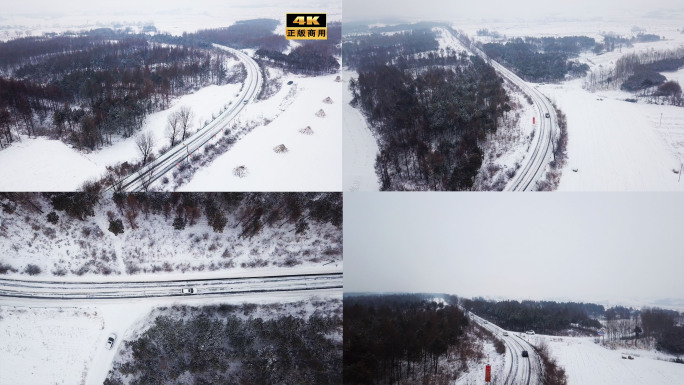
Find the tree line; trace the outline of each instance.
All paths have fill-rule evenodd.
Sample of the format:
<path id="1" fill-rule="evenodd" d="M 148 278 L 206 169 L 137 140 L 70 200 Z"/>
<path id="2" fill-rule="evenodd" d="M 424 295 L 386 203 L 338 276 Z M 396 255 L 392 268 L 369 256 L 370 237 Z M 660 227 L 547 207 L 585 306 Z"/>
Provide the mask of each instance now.
<path id="1" fill-rule="evenodd" d="M 466 331 L 469 326 L 468 317 L 456 306 L 457 298 L 450 296 L 446 297 L 447 304 L 434 302 L 420 295 L 386 295 L 382 296 L 345 296 L 343 304 L 344 344 L 344 384 L 396 384 L 411 381 L 421 384 L 421 380 L 440 374 L 439 360 L 466 342 Z"/>
<path id="2" fill-rule="evenodd" d="M 491 301 L 475 298 L 477 299 L 463 299 L 464 308 L 504 328 L 512 331 L 523 332 L 531 329 L 544 334 L 557 334 L 570 328 L 575 324 L 582 328 L 596 330 L 600 328 L 602 324 L 596 319 L 606 311 L 602 305 L 582 303 L 559 303 L 551 301 Z"/>
<path id="3" fill-rule="evenodd" d="M 346 39 L 342 45 L 342 50 L 343 64 L 348 67 L 361 70 L 368 67 L 391 63 L 397 56 L 407 56 L 423 52 L 437 50 L 439 45 L 435 37 L 435 33 L 430 29 L 419 29 L 415 30 L 395 33 L 390 35 L 375 33 L 368 35 L 355 36 L 354 38 Z"/>
<path id="4" fill-rule="evenodd" d="M 625 91 L 632 92 L 638 97 L 643 98 L 652 103 L 666 103 L 677 106 L 684 106 L 684 99 L 682 95 L 681 85 L 675 81 L 669 81 L 659 72 L 674 72 L 684 67 L 684 49 L 680 48 L 674 50 L 654 51 L 649 51 L 636 54 L 627 54 L 619 58 L 612 67 L 600 68 L 590 73 L 587 82 L 587 88 L 594 89 L 620 88 Z"/>
<path id="5" fill-rule="evenodd" d="M 340 50 L 341 38 L 341 23 L 337 22 L 328 23 L 326 40 L 299 41 L 300 45 L 294 48 L 286 54 L 278 50 L 265 47 L 260 48 L 256 52 L 256 57 L 267 62 L 272 65 L 282 68 L 293 73 L 312 75 L 316 75 L 330 73 L 335 73 L 339 71 L 340 65 L 337 59 L 341 54 Z"/>
<path id="6" fill-rule="evenodd" d="M 162 215 L 174 228 L 179 230 L 189 226 L 193 226 L 203 217 L 216 233 L 222 232 L 228 224 L 234 227 L 240 227 L 240 237 L 251 238 L 259 233 L 266 227 L 279 227 L 290 223 L 298 235 L 308 232 L 310 223 L 328 223 L 339 228 L 342 224 L 342 193 L 119 193 L 102 195 L 98 192 L 62 192 L 60 193 L 0 193 L 0 197 L 9 201 L 3 205 L 3 210 L 11 214 L 13 205 L 21 205 L 46 216 L 46 222 L 58 223 L 60 214 L 78 220 L 83 220 L 96 215 L 96 211 L 102 209 L 101 204 L 112 200 L 118 212 L 106 212 L 110 222 L 109 230 L 116 234 L 136 229 L 139 221 L 143 221 L 151 215 Z M 40 208 L 43 201 L 53 210 L 46 214 Z"/>
<path id="7" fill-rule="evenodd" d="M 487 43 L 482 46 L 483 51 L 492 59 L 497 61 L 508 67 L 525 80 L 537 82 L 563 80 L 567 75 L 576 76 L 584 76 L 589 69 L 588 65 L 569 60 L 570 56 L 575 56 L 587 47 L 594 39 L 576 36 L 561 38 L 518 38 L 510 40 L 504 44 L 498 43 Z"/>
<path id="8" fill-rule="evenodd" d="M 607 342 L 620 342 L 638 345 L 640 340 L 651 340 L 655 348 L 674 355 L 684 355 L 684 314 L 671 310 L 656 308 L 635 309 L 617 305 L 609 308 L 597 304 L 568 302 L 560 303 L 552 301 L 490 301 L 479 298 L 462 300 L 462 307 L 509 330 L 521 332 L 532 330 L 540 333 L 554 335 L 560 334 L 571 328 L 582 330 L 594 336 L 599 329 L 604 330 Z"/>
<path id="9" fill-rule="evenodd" d="M 383 190 L 467 190 L 471 188 L 475 177 L 482 163 L 483 153 L 479 143 L 489 133 L 496 131 L 499 117 L 511 109 L 501 80 L 493 68 L 479 58 L 448 51 L 443 56 L 440 52 L 396 58 L 395 64 L 366 65 L 360 69 L 358 79 L 350 80 L 350 88 L 354 97 L 352 102 L 363 111 L 378 140 L 380 150 L 376 160 L 376 170 Z"/>
<path id="10" fill-rule="evenodd" d="M 339 316 L 318 314 L 307 317 L 292 315 L 280 315 L 270 319 L 255 317 L 253 313 L 257 305 L 246 304 L 241 306 L 222 305 L 188 309 L 184 308 L 157 317 L 152 326 L 136 339 L 124 343 L 123 362 L 116 362 L 105 381 L 104 385 L 143 384 L 147 385 L 177 383 L 240 385 L 244 384 L 342 384 L 341 355 L 341 345 L 330 335 L 339 334 L 342 321 Z"/>
<path id="11" fill-rule="evenodd" d="M 12 131 L 23 132 L 31 136 L 46 135 L 64 139 L 78 147 L 91 149 L 111 143 L 112 135 L 130 136 L 141 127 L 145 117 L 150 113 L 168 107 L 171 98 L 203 85 L 229 82 L 225 61 L 227 54 L 214 50 L 154 44 L 144 38 L 114 35 L 118 40 L 97 40 L 89 36 L 74 38 L 55 37 L 37 41 L 29 39 L 22 42 L 33 55 L 15 63 L 10 77 L 0 77 L 0 129 L 7 142 L 13 141 Z M 0 46 L 0 56 L 17 49 L 15 45 Z M 50 47 L 50 42 L 56 44 L 55 48 Z M 36 43 L 38 48 L 30 49 Z"/>

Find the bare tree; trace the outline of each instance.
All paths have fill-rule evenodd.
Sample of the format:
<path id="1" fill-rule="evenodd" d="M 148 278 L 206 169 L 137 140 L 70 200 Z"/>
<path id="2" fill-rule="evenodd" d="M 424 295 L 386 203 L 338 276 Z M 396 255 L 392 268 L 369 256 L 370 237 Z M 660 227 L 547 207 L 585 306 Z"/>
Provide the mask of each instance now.
<path id="1" fill-rule="evenodd" d="M 168 124 L 166 131 L 167 137 L 170 141 L 170 147 L 174 147 L 178 139 L 180 132 L 180 118 L 178 112 L 174 112 L 168 116 L 167 120 Z"/>
<path id="2" fill-rule="evenodd" d="M 181 140 L 185 140 L 187 136 L 189 136 L 188 132 L 191 128 L 192 124 L 192 119 L 194 118 L 194 114 L 190 107 L 184 106 L 177 111 L 180 126 L 181 134 Z"/>
<path id="3" fill-rule="evenodd" d="M 151 154 L 154 144 L 154 137 L 150 131 L 146 131 L 136 136 L 135 142 L 142 156 L 142 165 L 144 166 L 146 163 L 148 158 Z"/>

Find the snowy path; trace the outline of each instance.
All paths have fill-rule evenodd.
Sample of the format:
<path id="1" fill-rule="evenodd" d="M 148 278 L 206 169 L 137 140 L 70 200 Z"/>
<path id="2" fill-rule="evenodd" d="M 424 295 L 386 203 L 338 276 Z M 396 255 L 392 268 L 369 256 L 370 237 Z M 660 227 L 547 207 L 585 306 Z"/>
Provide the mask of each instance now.
<path id="1" fill-rule="evenodd" d="M 343 165 L 344 191 L 378 191 L 380 188 L 377 176 L 375 172 L 375 160 L 379 151 L 377 143 L 366 123 L 365 119 L 359 110 L 348 104 L 352 98 L 351 92 L 347 86 L 349 79 L 356 74 L 350 71 L 344 71 L 343 76 L 344 81 L 343 88 L 343 146 L 344 150 Z"/>
<path id="2" fill-rule="evenodd" d="M 215 45 L 215 47 L 229 51 L 242 61 L 247 71 L 247 76 L 243 89 L 236 102 L 216 119 L 191 137 L 180 143 L 155 160 L 149 163 L 138 171 L 119 181 L 114 188 L 129 191 L 140 191 L 145 190 L 155 181 L 167 173 L 217 135 L 222 132 L 226 125 L 238 115 L 249 101 L 253 100 L 261 88 L 263 80 L 258 64 L 252 58 L 240 51 L 225 46 Z"/>
<path id="3" fill-rule="evenodd" d="M 342 288 L 342 272 L 331 274 L 286 275 L 278 276 L 218 279 L 176 280 L 172 281 L 110 282 L 106 283 L 94 282 L 25 281 L 4 279 L 0 279 L 0 297 L 9 297 L 72 300 L 77 299 L 103 299 L 120 298 L 124 299 L 137 298 L 180 296 L 188 296 L 180 291 L 185 288 L 194 288 L 197 292 L 193 295 L 220 295 L 244 293 L 290 291 Z"/>

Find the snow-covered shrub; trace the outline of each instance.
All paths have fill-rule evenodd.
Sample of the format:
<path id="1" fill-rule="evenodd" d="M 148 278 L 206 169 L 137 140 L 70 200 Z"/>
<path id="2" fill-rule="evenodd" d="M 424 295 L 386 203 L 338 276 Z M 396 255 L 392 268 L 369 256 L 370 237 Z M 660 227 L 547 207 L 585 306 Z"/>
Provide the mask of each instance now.
<path id="1" fill-rule="evenodd" d="M 124 232 L 124 227 L 122 222 L 120 218 L 115 220 L 110 220 L 108 230 L 111 232 L 116 235 L 120 234 Z"/>
<path id="2" fill-rule="evenodd" d="M 238 176 L 236 177 L 242 178 L 246 177 L 248 173 L 248 169 L 243 165 L 239 166 L 238 166 L 233 169 L 233 175 Z"/>
<path id="3" fill-rule="evenodd" d="M 299 132 L 305 135 L 313 135 L 314 133 L 310 126 L 307 126 L 307 127 L 300 129 Z"/>
<path id="4" fill-rule="evenodd" d="M 279 145 L 274 147 L 273 150 L 276 153 L 286 153 L 290 150 L 283 144 L 281 144 Z"/>
<path id="5" fill-rule="evenodd" d="M 41 273 L 41 270 L 39 266 L 32 264 L 28 264 L 25 269 L 24 272 L 30 275 L 37 275 Z"/>
<path id="6" fill-rule="evenodd" d="M 48 222 L 56 225 L 59 219 L 58 215 L 53 211 L 47 215 L 47 220 Z"/>

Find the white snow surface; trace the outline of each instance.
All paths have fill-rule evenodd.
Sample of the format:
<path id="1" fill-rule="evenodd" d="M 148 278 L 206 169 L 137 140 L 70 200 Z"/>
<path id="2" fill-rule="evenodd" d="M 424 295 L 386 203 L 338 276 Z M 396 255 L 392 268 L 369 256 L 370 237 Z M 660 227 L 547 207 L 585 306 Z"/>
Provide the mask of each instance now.
<path id="1" fill-rule="evenodd" d="M 678 107 L 639 103 L 632 103 L 621 100 L 630 97 L 628 93 L 617 91 L 591 93 L 581 88 L 581 80 L 575 80 L 559 85 L 545 85 L 539 87 L 544 94 L 548 95 L 567 116 L 568 126 L 568 159 L 558 190 L 684 190 L 684 184 L 679 182 L 679 175 L 672 172 L 680 169 L 684 151 L 684 109 Z M 663 127 L 659 121 L 661 112 L 663 116 Z"/>
<path id="2" fill-rule="evenodd" d="M 283 84 L 281 90 L 269 99 L 248 104 L 240 117 L 240 121 L 255 121 L 261 123 L 236 143 L 230 150 L 216 159 L 208 166 L 198 171 L 190 181 L 178 190 L 187 191 L 223 190 L 228 191 L 342 191 L 342 149 L 341 145 L 342 123 L 341 89 L 343 82 L 335 82 L 337 74 L 315 77 L 287 76 L 278 81 L 293 81 L 292 85 Z M 233 169 L 244 165 L 248 171 L 245 177 L 234 176 Z M 289 151 L 277 154 L 273 148 L 283 143 Z M 314 134 L 306 135 L 299 131 L 309 126 Z M 324 110 L 325 117 L 315 116 L 319 110 Z M 333 100 L 331 105 L 322 101 L 329 97 Z"/>
<path id="3" fill-rule="evenodd" d="M 663 360 L 671 358 L 664 355 L 643 350 L 609 350 L 594 342 L 594 337 L 554 337 L 538 335 L 532 338 L 534 344 L 543 340 L 547 342 L 550 348 L 552 357 L 556 359 L 558 364 L 565 369 L 569 385 L 617 384 L 628 385 L 655 384 L 668 385 L 681 384 L 684 376 L 684 365 L 665 361 Z M 634 360 L 622 359 L 622 355 L 632 355 Z"/>
<path id="4" fill-rule="evenodd" d="M 23 135 L 21 142 L 17 142 L 0 152 L 0 190 L 9 191 L 70 191 L 77 190 L 86 180 L 98 178 L 105 170 L 104 166 L 95 163 L 82 154 L 69 147 L 61 141 L 44 138 L 29 138 Z"/>
<path id="5" fill-rule="evenodd" d="M 377 191 L 381 188 L 375 170 L 375 160 L 379 150 L 377 142 L 366 122 L 365 118 L 359 109 L 352 107 L 349 103 L 353 97 L 348 85 L 350 79 L 359 76 L 355 71 L 345 70 L 342 77 L 343 81 L 343 147 L 344 151 L 343 168 L 343 183 L 344 191 Z"/>

